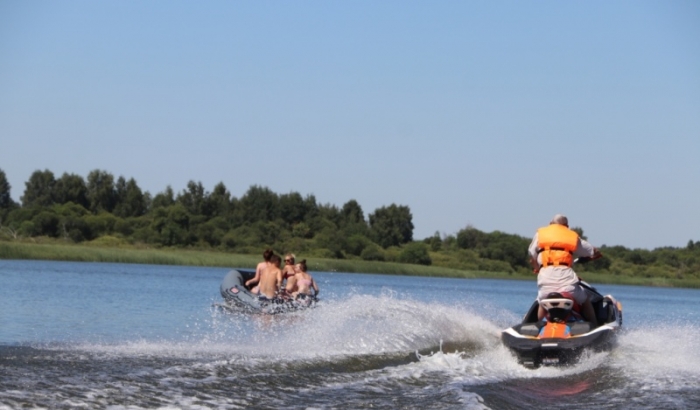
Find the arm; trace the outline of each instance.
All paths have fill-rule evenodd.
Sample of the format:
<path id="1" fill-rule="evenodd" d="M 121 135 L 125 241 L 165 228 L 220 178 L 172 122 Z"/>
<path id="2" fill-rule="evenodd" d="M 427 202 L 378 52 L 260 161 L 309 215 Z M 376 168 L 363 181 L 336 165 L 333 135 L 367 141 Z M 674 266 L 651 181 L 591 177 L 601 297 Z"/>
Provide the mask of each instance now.
<path id="1" fill-rule="evenodd" d="M 538 240 L 538 236 L 536 232 L 528 248 L 529 261 L 533 270 L 535 274 L 539 273 L 540 267 L 539 263 L 537 260 L 538 253 L 537 250 Z"/>
<path id="2" fill-rule="evenodd" d="M 314 296 L 317 296 L 319 292 L 319 289 L 315 280 L 315 279 L 312 278 L 312 286 L 315 292 Z"/>
<path id="3" fill-rule="evenodd" d="M 600 258 L 602 255 L 598 249 L 585 240 L 579 238 L 579 243 L 578 241 L 577 247 L 573 254 L 574 258 L 587 258 L 591 260 Z"/>
<path id="4" fill-rule="evenodd" d="M 247 287 L 251 284 L 254 284 L 259 283 L 260 277 L 260 269 L 256 269 L 256 273 L 255 276 L 251 279 L 245 282 L 244 286 Z"/>
<path id="5" fill-rule="evenodd" d="M 538 264 L 537 260 L 531 257 L 529 259 L 534 274 L 538 274 L 540 269 L 539 262 Z"/>
<path id="6" fill-rule="evenodd" d="M 282 286 L 283 278 L 282 271 L 280 270 L 278 270 L 276 274 L 276 278 L 275 279 L 276 281 L 275 286 L 278 292 L 281 290 Z"/>

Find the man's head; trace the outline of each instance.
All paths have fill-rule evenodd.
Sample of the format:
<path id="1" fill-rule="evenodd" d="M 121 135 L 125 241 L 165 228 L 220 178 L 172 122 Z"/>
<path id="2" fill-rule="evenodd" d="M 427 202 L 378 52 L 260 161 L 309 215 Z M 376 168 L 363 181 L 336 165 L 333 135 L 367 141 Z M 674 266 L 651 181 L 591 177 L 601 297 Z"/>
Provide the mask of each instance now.
<path id="1" fill-rule="evenodd" d="M 568 227 L 568 218 L 565 216 L 561 214 L 556 214 L 552 219 L 549 224 L 557 224 L 562 225 Z"/>
<path id="2" fill-rule="evenodd" d="M 271 257 L 274 255 L 274 251 L 270 248 L 267 248 L 263 253 L 263 259 L 268 262 L 269 262 Z"/>
<path id="3" fill-rule="evenodd" d="M 281 258 L 280 256 L 275 254 L 270 257 L 270 264 L 271 262 L 274 266 L 279 267 L 281 263 Z"/>

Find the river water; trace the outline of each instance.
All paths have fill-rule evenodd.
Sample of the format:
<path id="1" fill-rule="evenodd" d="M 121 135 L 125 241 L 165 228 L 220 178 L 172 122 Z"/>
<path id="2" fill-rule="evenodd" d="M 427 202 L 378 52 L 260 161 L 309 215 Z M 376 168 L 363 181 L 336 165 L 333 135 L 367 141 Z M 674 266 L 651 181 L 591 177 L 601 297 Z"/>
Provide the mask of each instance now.
<path id="1" fill-rule="evenodd" d="M 615 296 L 623 305 L 624 321 L 617 348 L 609 352 L 586 355 L 575 367 L 531 369 L 522 368 L 500 342 L 500 330 L 518 322 L 536 295 L 535 281 L 472 280 L 317 272 L 312 272 L 321 289 L 321 301 L 315 309 L 272 316 L 233 314 L 220 311 L 212 305 L 221 301 L 219 286 L 228 269 L 121 264 L 2 260 L 0 264 L 0 409 L 223 409 L 256 408 L 325 409 L 329 408 L 490 409 L 546 408 L 551 409 L 665 409 L 700 408 L 700 290 L 600 285 L 599 292 Z"/>

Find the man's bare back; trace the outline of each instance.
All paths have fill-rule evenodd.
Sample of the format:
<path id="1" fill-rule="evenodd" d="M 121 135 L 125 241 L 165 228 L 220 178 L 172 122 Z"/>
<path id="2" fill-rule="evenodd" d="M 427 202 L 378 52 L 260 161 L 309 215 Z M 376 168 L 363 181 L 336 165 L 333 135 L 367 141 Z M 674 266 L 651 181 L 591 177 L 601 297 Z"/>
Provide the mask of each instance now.
<path id="1" fill-rule="evenodd" d="M 274 298 L 280 288 L 282 281 L 282 272 L 280 269 L 280 263 L 281 261 L 278 255 L 273 255 L 269 265 L 262 271 L 259 284 L 259 288 L 260 294 L 265 296 L 268 298 Z"/>
<path id="2" fill-rule="evenodd" d="M 257 284 L 259 284 L 250 291 L 255 294 L 259 293 L 259 285 L 262 273 L 265 268 L 270 265 L 270 258 L 275 254 L 271 248 L 267 248 L 263 253 L 263 258 L 264 260 L 257 265 L 256 270 L 255 276 L 251 279 L 245 282 L 245 288 Z"/>

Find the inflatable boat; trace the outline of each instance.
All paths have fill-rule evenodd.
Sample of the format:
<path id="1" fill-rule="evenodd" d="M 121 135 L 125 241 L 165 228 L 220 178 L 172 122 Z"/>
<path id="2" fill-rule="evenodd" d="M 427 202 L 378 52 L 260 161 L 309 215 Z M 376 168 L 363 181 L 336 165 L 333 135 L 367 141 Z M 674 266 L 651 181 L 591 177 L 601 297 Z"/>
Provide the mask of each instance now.
<path id="1" fill-rule="evenodd" d="M 576 363 L 585 350 L 599 351 L 608 350 L 614 346 L 617 335 L 622 325 L 622 305 L 611 295 L 603 296 L 594 288 L 581 280 L 581 285 L 590 296 L 599 326 L 595 326 L 591 323 L 583 320 L 581 316 L 573 310 L 573 300 L 561 294 L 551 294 L 541 302 L 547 313 L 543 320 L 538 320 L 538 309 L 540 304 L 536 299 L 521 322 L 502 331 L 501 336 L 502 341 L 514 354 L 522 365 L 532 368 L 536 368 L 542 365 L 568 365 Z"/>
<path id="2" fill-rule="evenodd" d="M 259 313 L 274 314 L 304 309 L 314 306 L 318 300 L 314 296 L 300 295 L 296 298 L 286 295 L 278 295 L 271 299 L 252 293 L 250 288 L 245 286 L 246 281 L 252 279 L 255 275 L 255 271 L 235 269 L 230 271 L 223 279 L 220 288 L 220 292 L 225 301 L 215 305 L 225 310 L 252 313 Z"/>

